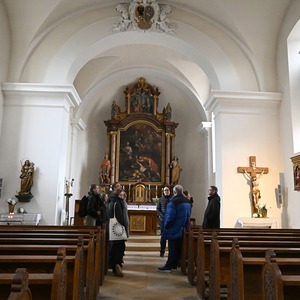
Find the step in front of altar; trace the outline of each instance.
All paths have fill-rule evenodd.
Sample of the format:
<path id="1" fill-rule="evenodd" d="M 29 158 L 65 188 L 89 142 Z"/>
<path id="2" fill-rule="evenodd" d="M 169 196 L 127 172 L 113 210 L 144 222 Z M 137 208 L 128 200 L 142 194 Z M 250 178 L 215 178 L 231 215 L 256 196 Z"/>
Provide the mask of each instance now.
<path id="1" fill-rule="evenodd" d="M 130 236 L 126 243 L 126 254 L 130 252 L 137 252 L 137 253 L 141 252 L 145 253 L 146 252 L 154 252 L 156 253 L 160 251 L 160 236 L 151 236 L 141 235 L 139 236 Z"/>

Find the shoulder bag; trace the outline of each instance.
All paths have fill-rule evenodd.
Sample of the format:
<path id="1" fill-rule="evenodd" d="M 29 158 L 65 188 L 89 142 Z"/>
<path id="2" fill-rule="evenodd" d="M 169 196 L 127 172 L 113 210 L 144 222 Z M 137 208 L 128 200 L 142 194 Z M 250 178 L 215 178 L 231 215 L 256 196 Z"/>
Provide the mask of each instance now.
<path id="1" fill-rule="evenodd" d="M 124 226 L 120 224 L 115 216 L 115 210 L 116 202 L 114 205 L 114 214 L 112 218 L 110 218 L 109 223 L 109 241 L 123 240 L 127 240 L 127 235 L 126 230 Z"/>

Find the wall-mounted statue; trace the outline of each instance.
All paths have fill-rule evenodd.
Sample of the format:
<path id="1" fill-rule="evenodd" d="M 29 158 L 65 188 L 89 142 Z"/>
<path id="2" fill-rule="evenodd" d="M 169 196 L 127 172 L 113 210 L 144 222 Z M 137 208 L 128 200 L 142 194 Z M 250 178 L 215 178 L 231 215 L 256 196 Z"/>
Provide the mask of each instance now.
<path id="1" fill-rule="evenodd" d="M 30 200 L 33 196 L 31 193 L 31 189 L 33 184 L 34 168 L 34 163 L 29 161 L 30 160 L 26 160 L 22 166 L 21 169 L 21 176 L 20 174 L 21 183 L 20 190 L 16 196 L 20 202 L 29 202 Z"/>

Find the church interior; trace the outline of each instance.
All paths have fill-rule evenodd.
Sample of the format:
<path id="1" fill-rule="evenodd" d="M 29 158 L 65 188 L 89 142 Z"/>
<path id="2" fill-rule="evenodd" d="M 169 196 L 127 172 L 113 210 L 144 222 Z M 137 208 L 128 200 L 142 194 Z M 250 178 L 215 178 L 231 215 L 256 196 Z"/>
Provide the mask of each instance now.
<path id="1" fill-rule="evenodd" d="M 209 283 L 210 299 L 219 299 L 221 285 L 225 282 L 227 296 L 236 291 L 231 270 L 212 264 L 207 282 L 208 269 L 195 268 L 208 264 L 202 261 L 209 242 L 211 262 L 220 262 L 214 255 L 232 252 L 232 257 L 241 257 L 238 240 L 249 247 L 249 258 L 253 253 L 251 247 L 265 246 L 268 242 L 281 248 L 281 254 L 293 256 L 292 264 L 299 274 L 300 182 L 300 92 L 300 0 L 294 0 L 129 0 L 121 2 L 117 0 L 1 0 L 0 8 L 0 226 L 0 256 L 11 255 L 8 262 L 1 262 L 0 292 L 4 278 L 2 266 L 7 267 L 6 283 L 12 281 L 11 265 L 19 265 L 29 248 L 32 255 L 52 255 L 56 266 L 60 263 L 60 272 L 65 272 L 66 248 L 77 253 L 77 260 L 69 257 L 69 265 L 74 264 L 74 276 L 60 292 L 68 299 L 85 293 L 86 299 L 193 299 L 204 298 Z M 107 253 L 103 229 L 78 226 L 83 222 L 78 216 L 79 201 L 89 190 L 90 184 L 99 184 L 103 192 L 110 193 L 115 182 L 120 183 L 127 195 L 131 239 L 126 242 L 125 279 L 109 276 L 104 286 L 105 257 L 99 253 Z M 180 264 L 173 274 L 158 274 L 157 269 L 166 259 L 158 256 L 159 232 L 156 204 L 166 185 L 173 186 L 179 183 L 193 198 L 190 232 L 184 236 Z M 216 185 L 221 201 L 219 237 L 223 243 L 219 249 L 215 233 L 199 230 L 208 202 L 208 188 Z M 246 284 L 262 277 L 253 273 L 244 263 L 245 276 L 252 275 L 251 280 L 245 280 L 245 293 L 253 298 L 262 299 L 259 281 L 255 287 Z M 276 255 L 265 249 L 261 257 L 254 257 L 255 265 L 273 268 Z M 285 299 L 299 299 L 300 275 L 279 280 L 295 288 Z M 54 271 L 50 274 L 39 274 L 39 281 L 47 281 Z M 7 247 L 20 236 L 19 246 Z M 26 239 L 35 241 L 30 246 L 21 244 Z M 245 236 L 239 236 L 239 228 L 245 228 Z M 270 228 L 274 229 L 276 237 L 270 237 Z M 222 282 L 215 280 L 219 271 Z M 34 225 L 27 232 L 24 225 Z M 66 247 L 57 251 L 60 242 Z M 135 248 L 140 239 L 142 248 Z M 1 292 L 0 300 L 8 298 Z M 148 238 L 147 249 L 142 247 Z M 90 259 L 80 261 L 84 255 Z M 237 296 L 231 299 L 245 299 Z"/>
<path id="2" fill-rule="evenodd" d="M 112 118 L 112 103 L 117 104 L 121 116 L 129 108 L 126 103 L 127 90 L 143 80 L 153 88 L 151 102 L 155 98 L 155 108 L 151 108 L 157 120 L 170 104 L 172 111 L 169 121 L 176 125 L 170 137 L 165 126 L 162 133 L 164 143 L 158 167 L 151 168 L 160 172 L 141 181 L 147 187 L 150 183 L 151 198 L 160 195 L 162 186 L 170 180 L 171 172 L 168 165 L 176 155 L 181 169 L 179 184 L 192 195 L 194 200 L 192 215 L 200 225 L 207 202 L 207 190 L 210 185 L 218 186 L 221 202 L 221 227 L 237 227 L 239 218 L 253 218 L 251 182 L 242 169 L 251 167 L 249 158 L 255 157 L 257 168 L 268 168 L 259 179 L 260 203 L 268 208 L 268 217 L 275 220 L 277 228 L 299 228 L 299 159 L 300 146 L 299 129 L 299 69 L 300 2 L 294 0 L 214 1 L 150 1 L 154 7 L 160 7 L 160 13 L 154 9 L 150 18 L 135 15 L 129 8 L 139 1 L 128 1 L 122 5 L 117 1 L 93 0 L 22 1 L 5 0 L 0 3 L 1 70 L 0 119 L 0 163 L 1 193 L 0 211 L 4 214 L 8 212 L 7 199 L 13 198 L 20 191 L 21 169 L 26 160 L 34 164 L 34 174 L 30 200 L 21 197 L 15 208 L 40 215 L 40 224 L 49 225 L 65 224 L 67 215 L 69 224 L 73 222 L 75 201 L 87 193 L 90 184 L 99 182 L 99 167 L 106 153 L 113 164 L 115 178 L 110 178 L 110 184 L 119 179 L 128 188 L 140 181 L 135 178 L 128 179 L 120 165 L 120 139 L 112 140 L 113 126 L 108 129 L 106 122 Z M 65 196 L 68 182 L 72 181 L 68 203 Z M 155 124 L 155 133 L 161 135 Z"/>

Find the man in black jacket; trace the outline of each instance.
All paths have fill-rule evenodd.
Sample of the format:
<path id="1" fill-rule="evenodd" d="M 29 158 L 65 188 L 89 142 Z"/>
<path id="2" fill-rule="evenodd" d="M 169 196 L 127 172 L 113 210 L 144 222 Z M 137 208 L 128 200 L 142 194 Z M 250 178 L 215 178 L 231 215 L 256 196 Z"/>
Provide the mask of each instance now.
<path id="1" fill-rule="evenodd" d="M 220 228 L 220 202 L 221 200 L 218 194 L 218 190 L 216 186 L 210 186 L 209 190 L 208 191 L 208 196 L 209 194 L 208 201 L 209 201 L 204 215 L 203 225 L 203 228 Z"/>
<path id="2" fill-rule="evenodd" d="M 87 210 L 87 215 L 84 220 L 84 224 L 88 226 L 96 226 L 94 225 L 100 226 L 104 224 L 107 220 L 106 206 L 105 205 L 103 201 L 100 197 L 100 189 L 99 185 L 93 184 L 92 184 L 90 188 L 88 199 Z"/>
<path id="3" fill-rule="evenodd" d="M 167 205 L 171 197 L 171 192 L 169 187 L 167 186 L 166 185 L 163 189 L 163 195 L 159 200 L 157 204 L 157 212 L 159 216 L 160 234 L 161 234 L 160 245 L 160 257 L 163 257 L 165 253 L 166 245 L 166 240 L 163 234 L 164 228 L 164 220 L 167 207 Z"/>

